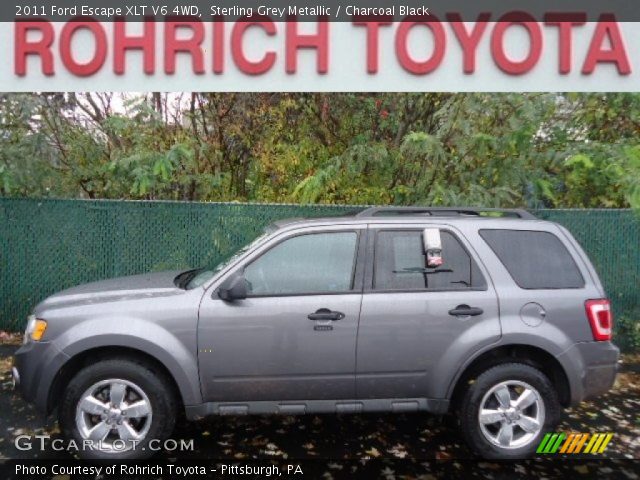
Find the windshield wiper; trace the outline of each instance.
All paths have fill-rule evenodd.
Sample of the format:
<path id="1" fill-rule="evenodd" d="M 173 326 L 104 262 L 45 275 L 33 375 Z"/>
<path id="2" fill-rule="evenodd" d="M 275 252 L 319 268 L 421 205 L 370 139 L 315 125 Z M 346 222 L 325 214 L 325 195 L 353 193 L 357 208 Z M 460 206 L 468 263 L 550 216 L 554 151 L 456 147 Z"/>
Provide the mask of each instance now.
<path id="1" fill-rule="evenodd" d="M 405 268 L 401 270 L 394 270 L 393 272 L 394 274 L 411 273 L 432 274 L 443 273 L 453 273 L 453 270 L 449 269 L 431 269 L 420 267 L 412 267 L 408 268 Z"/>
<path id="2" fill-rule="evenodd" d="M 197 268 L 199 269 L 194 269 L 183 272 L 177 275 L 174 280 L 174 284 L 181 289 L 185 289 L 188 284 L 197 274 L 202 268 Z"/>

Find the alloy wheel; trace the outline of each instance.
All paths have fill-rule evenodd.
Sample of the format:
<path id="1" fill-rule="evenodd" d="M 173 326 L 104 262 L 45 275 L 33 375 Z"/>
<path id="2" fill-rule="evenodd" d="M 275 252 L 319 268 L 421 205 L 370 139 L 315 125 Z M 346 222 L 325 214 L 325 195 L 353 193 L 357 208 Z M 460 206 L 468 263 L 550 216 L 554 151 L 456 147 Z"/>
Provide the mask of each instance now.
<path id="1" fill-rule="evenodd" d="M 492 444 L 500 448 L 511 449 L 521 448 L 530 444 L 539 434 L 545 422 L 545 410 L 544 403 L 538 391 L 527 383 L 516 380 L 508 380 L 497 384 L 488 390 L 481 401 L 478 416 L 481 431 L 484 437 Z"/>
<path id="2" fill-rule="evenodd" d="M 152 419 L 152 408 L 148 396 L 139 386 L 129 381 L 121 379 L 107 379 L 95 383 L 82 394 L 76 408 L 76 426 L 82 438 L 98 443 L 98 448 L 106 452 L 120 452 L 130 450 L 146 438 L 150 428 Z"/>

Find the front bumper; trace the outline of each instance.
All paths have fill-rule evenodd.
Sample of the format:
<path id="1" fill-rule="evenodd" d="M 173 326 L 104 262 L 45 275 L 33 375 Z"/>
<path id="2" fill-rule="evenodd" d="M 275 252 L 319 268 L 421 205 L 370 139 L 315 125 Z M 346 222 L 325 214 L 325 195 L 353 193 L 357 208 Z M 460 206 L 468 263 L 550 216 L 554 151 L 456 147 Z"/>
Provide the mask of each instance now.
<path id="1" fill-rule="evenodd" d="M 12 372 L 14 385 L 25 400 L 35 405 L 36 409 L 46 414 L 48 413 L 49 393 L 55 377 L 69 357 L 58 349 L 55 345 L 49 342 L 29 342 L 18 349 L 14 356 Z"/>
<path id="2" fill-rule="evenodd" d="M 608 392 L 614 384 L 618 368 L 619 348 L 610 342 L 597 342 L 583 342 L 575 344 L 557 358 L 565 366 L 571 390 L 571 404 L 576 405 L 582 401 Z"/>

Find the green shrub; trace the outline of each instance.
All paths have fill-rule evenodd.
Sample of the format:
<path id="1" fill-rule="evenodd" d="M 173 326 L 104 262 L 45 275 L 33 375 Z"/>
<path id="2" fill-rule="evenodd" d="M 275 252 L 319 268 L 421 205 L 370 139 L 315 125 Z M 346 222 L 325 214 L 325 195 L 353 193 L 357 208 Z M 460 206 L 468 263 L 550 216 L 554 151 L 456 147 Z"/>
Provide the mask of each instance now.
<path id="1" fill-rule="evenodd" d="M 623 314 L 614 319 L 615 325 L 615 330 L 614 341 L 623 351 L 628 353 L 633 352 L 640 352 L 640 309 L 637 309 L 631 312 Z"/>

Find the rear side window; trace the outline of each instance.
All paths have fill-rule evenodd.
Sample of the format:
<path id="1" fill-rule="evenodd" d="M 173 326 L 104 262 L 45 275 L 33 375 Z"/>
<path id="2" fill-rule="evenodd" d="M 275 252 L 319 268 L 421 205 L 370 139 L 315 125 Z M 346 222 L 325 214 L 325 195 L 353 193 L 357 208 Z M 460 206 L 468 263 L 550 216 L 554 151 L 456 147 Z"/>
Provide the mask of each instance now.
<path id="1" fill-rule="evenodd" d="M 462 290 L 471 288 L 482 289 L 486 288 L 486 283 L 475 262 L 453 234 L 441 230 L 443 265 L 436 268 L 426 268 L 426 261 L 422 238 L 422 231 L 385 231 L 378 231 L 375 248 L 374 273 L 374 290 Z"/>
<path id="2" fill-rule="evenodd" d="M 572 256 L 560 240 L 553 233 L 538 231 L 534 231 L 491 229 L 485 229 L 478 232 L 496 254 L 518 286 L 524 289 L 555 289 L 578 288 L 584 287 L 584 280 Z"/>

